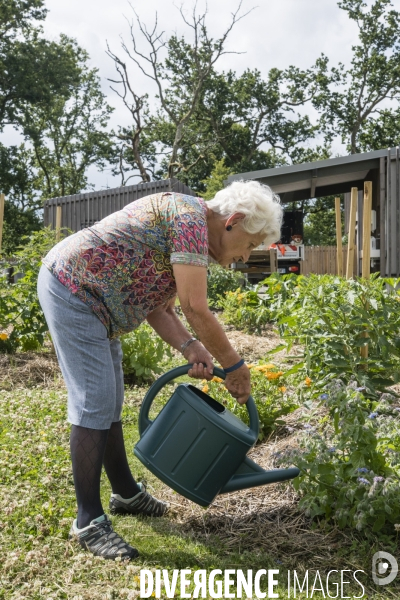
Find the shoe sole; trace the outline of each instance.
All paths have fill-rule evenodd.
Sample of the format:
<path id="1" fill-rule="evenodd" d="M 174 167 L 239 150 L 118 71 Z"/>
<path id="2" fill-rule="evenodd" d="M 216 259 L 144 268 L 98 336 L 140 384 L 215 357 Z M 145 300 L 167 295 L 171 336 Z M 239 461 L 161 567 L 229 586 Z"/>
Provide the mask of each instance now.
<path id="1" fill-rule="evenodd" d="M 122 515 L 143 516 L 148 517 L 159 518 L 163 516 L 165 516 L 168 511 L 168 507 L 162 514 L 158 515 L 147 514 L 143 512 L 133 512 L 126 509 L 122 507 L 110 507 L 109 510 L 110 514 L 115 515 Z"/>

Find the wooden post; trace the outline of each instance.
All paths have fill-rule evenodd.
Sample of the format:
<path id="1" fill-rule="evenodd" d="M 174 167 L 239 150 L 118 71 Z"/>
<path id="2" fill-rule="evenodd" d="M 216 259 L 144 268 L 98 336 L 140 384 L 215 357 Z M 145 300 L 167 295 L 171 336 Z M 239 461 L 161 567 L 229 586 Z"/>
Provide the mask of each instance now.
<path id="1" fill-rule="evenodd" d="M 62 213 L 62 207 L 57 205 L 56 210 L 56 241 L 59 242 L 60 240 L 61 233 Z"/>
<path id="2" fill-rule="evenodd" d="M 372 199 L 372 182 L 366 181 L 364 185 L 363 220 L 363 246 L 362 269 L 362 277 L 369 280 L 370 274 L 370 257 L 371 235 L 371 221 Z M 365 345 L 361 347 L 360 352 L 361 358 L 368 359 L 368 344 Z M 364 309 L 368 312 L 368 303 L 366 299 L 364 301 Z M 368 329 L 363 333 L 363 337 L 368 337 Z"/>
<path id="3" fill-rule="evenodd" d="M 347 262 L 346 271 L 346 278 L 352 278 L 354 271 L 354 261 L 355 239 L 355 231 L 356 215 L 358 196 L 358 188 L 353 187 L 351 191 L 350 216 L 349 221 L 348 246 Z"/>
<path id="4" fill-rule="evenodd" d="M 5 202 L 5 198 L 4 194 L 0 194 L 0 252 L 1 254 L 2 242 L 3 227 L 4 219 L 4 212 Z"/>
<path id="5" fill-rule="evenodd" d="M 336 230 L 337 252 L 337 272 L 338 276 L 343 276 L 343 264 L 342 241 L 342 232 L 341 213 L 340 198 L 336 197 L 335 200 L 336 225 Z"/>
<path id="6" fill-rule="evenodd" d="M 362 270 L 362 277 L 368 279 L 370 276 L 370 259 L 371 237 L 371 222 L 372 200 L 372 182 L 366 181 L 364 185 L 363 219 L 363 247 Z"/>

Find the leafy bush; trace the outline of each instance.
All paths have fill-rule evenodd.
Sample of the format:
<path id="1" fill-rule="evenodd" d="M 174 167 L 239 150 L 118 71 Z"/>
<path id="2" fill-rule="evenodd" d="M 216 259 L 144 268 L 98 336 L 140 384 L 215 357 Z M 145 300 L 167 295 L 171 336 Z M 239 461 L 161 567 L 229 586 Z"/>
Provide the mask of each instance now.
<path id="1" fill-rule="evenodd" d="M 347 381 L 355 378 L 360 386 L 364 386 L 371 397 L 377 397 L 377 393 L 400 381 L 400 314 L 399 305 L 400 295 L 388 289 L 388 282 L 396 287 L 397 281 L 387 280 L 374 276 L 369 280 L 348 280 L 334 276 L 318 276 L 297 278 L 295 286 L 292 278 L 284 280 L 278 293 L 279 298 L 270 305 L 271 315 L 275 319 L 288 352 L 295 341 L 304 347 L 304 370 L 313 379 L 322 379 L 326 376 L 332 378 L 339 376 Z M 368 355 L 363 357 L 360 350 L 368 344 Z M 288 283 L 291 288 L 288 296 Z"/>
<path id="2" fill-rule="evenodd" d="M 215 309 L 219 307 L 219 302 L 227 292 L 236 290 L 241 287 L 243 280 L 243 276 L 239 273 L 230 269 L 226 269 L 221 266 L 213 263 L 208 270 L 207 287 L 208 302 L 210 307 Z"/>
<path id="3" fill-rule="evenodd" d="M 365 388 L 359 388 L 354 380 L 347 385 L 339 378 L 327 385 L 325 393 L 320 396 L 320 400 L 328 409 L 328 417 L 324 417 L 317 428 L 305 424 L 305 431 L 300 441 L 301 450 L 287 451 L 277 459 L 282 464 L 293 463 L 301 469 L 301 475 L 292 482 L 301 495 L 300 506 L 304 508 L 309 516 L 332 520 L 339 528 L 354 527 L 363 531 L 367 537 L 374 531 L 393 535 L 400 518 L 400 408 L 390 405 L 396 398 L 388 394 L 383 395 L 378 403 L 364 396 Z"/>
<path id="4" fill-rule="evenodd" d="M 163 370 L 163 363 L 172 357 L 170 346 L 163 341 L 148 324 L 144 323 L 135 330 L 121 337 L 121 342 L 123 353 L 123 368 L 126 379 L 129 382 L 145 381 L 153 378 L 155 374 L 160 374 Z"/>
<path id="5" fill-rule="evenodd" d="M 271 319 L 271 312 L 265 301 L 258 294 L 256 290 L 238 290 L 227 292 L 224 298 L 220 299 L 219 305 L 223 310 L 223 318 L 225 322 L 232 325 L 237 328 L 253 333 L 255 332 L 260 333 L 265 326 Z"/>
<path id="6" fill-rule="evenodd" d="M 261 440 L 268 436 L 276 427 L 285 423 L 279 418 L 286 415 L 294 411 L 298 406 L 295 394 L 288 391 L 288 389 L 285 385 L 285 374 L 272 364 L 260 364 L 258 365 L 248 365 L 251 370 L 252 394 L 254 400 L 258 411 L 260 423 L 260 430 L 259 439 Z M 248 413 L 245 405 L 239 405 L 235 399 L 228 393 L 221 379 L 215 376 L 211 382 L 203 381 L 203 390 L 215 399 L 223 404 L 232 412 L 245 422 L 248 423 Z"/>
<path id="7" fill-rule="evenodd" d="M 1 292 L 0 301 L 0 339 L 0 352 L 14 352 L 18 349 L 25 350 L 34 350 L 39 348 L 43 345 L 47 327 L 45 319 L 39 303 L 36 286 L 42 259 L 56 242 L 55 231 L 45 228 L 27 237 L 25 245 L 18 250 L 11 261 L 4 267 L 13 266 L 14 272 L 24 274 L 15 284 L 8 284 L 4 275 L 0 279 Z"/>
<path id="8" fill-rule="evenodd" d="M 253 332 L 261 330 L 269 322 L 276 324 L 284 343 L 275 350 L 286 349 L 289 353 L 294 343 L 304 347 L 304 360 L 293 368 L 292 372 L 299 371 L 302 378 L 307 376 L 316 381 L 340 376 L 347 381 L 354 377 L 372 398 L 400 380 L 400 293 L 393 291 L 400 281 L 372 276 L 371 280 L 350 280 L 328 275 L 322 276 L 312 275 L 308 277 L 274 274 L 253 290 L 229 292 L 220 303 L 224 310 L 224 319 L 238 328 Z M 362 356 L 361 348 L 368 346 L 368 356 Z M 260 295 L 260 285 L 264 289 Z"/>

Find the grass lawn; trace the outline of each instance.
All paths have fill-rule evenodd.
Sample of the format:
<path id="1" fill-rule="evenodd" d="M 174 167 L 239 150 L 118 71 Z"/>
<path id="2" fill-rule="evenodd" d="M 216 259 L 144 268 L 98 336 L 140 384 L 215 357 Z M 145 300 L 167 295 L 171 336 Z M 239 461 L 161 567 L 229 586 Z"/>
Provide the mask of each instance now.
<path id="1" fill-rule="evenodd" d="M 334 586 L 330 588 L 331 597 L 357 597 L 383 599 L 400 598 L 400 588 L 394 584 L 385 588 L 374 588 L 371 579 L 371 555 L 377 550 L 389 550 L 382 542 L 375 549 L 354 534 L 332 530 L 322 530 L 309 522 L 296 506 L 296 496 L 289 483 L 278 484 L 219 497 L 212 507 L 205 510 L 178 496 L 153 477 L 133 455 L 132 448 L 138 438 L 137 417 L 141 400 L 147 388 L 127 388 L 123 418 L 126 443 L 133 472 L 140 479 L 145 479 L 151 492 L 172 502 L 170 514 L 160 520 L 129 517 L 113 517 L 114 529 L 140 550 L 140 558 L 133 563 L 112 562 L 91 556 L 66 540 L 75 512 L 75 502 L 68 448 L 69 426 L 66 420 L 66 391 L 60 380 L 50 378 L 47 384 L 4 385 L 0 395 L 0 599 L 46 599 L 67 598 L 73 600 L 139 597 L 139 575 L 141 569 L 167 569 L 171 574 L 174 569 L 222 569 L 279 569 L 279 598 L 287 598 L 287 571 L 296 569 L 300 579 L 309 569 L 309 579 L 312 583 L 318 570 L 324 582 L 329 569 L 365 570 L 358 577 L 367 590 L 363 597 L 361 586 L 344 586 L 344 596 L 338 595 Z M 277 435 L 254 450 L 255 459 L 267 467 L 271 467 L 272 451 L 289 443 L 287 436 Z M 308 594 L 297 591 L 296 599 L 330 597 L 317 591 L 311 596 L 311 583 Z M 108 507 L 110 486 L 104 477 L 102 488 L 104 506 Z M 171 393 L 166 390 L 160 404 Z"/>

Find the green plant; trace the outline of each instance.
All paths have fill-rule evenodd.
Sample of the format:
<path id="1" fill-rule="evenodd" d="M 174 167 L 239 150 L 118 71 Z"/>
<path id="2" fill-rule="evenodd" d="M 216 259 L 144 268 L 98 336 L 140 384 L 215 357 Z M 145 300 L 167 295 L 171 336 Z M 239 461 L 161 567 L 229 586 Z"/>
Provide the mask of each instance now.
<path id="1" fill-rule="evenodd" d="M 56 242 L 56 233 L 49 228 L 45 228 L 25 238 L 25 244 L 15 254 L 7 266 L 13 267 L 15 273 L 24 275 L 14 284 L 7 284 L 5 275 L 2 276 L 0 283 L 2 292 L 0 296 L 0 331 L 6 331 L 7 338 L 0 341 L 0 352 L 15 352 L 18 348 L 24 351 L 38 349 L 43 345 L 47 326 L 37 295 L 37 279 L 42 259 Z"/>
<path id="2" fill-rule="evenodd" d="M 312 379 L 320 380 L 327 376 L 331 378 L 339 376 L 348 381 L 355 378 L 359 385 L 365 387 L 369 396 L 377 398 L 377 393 L 400 381 L 400 327 L 399 294 L 394 292 L 398 281 L 379 278 L 375 275 L 369 280 L 358 279 L 348 280 L 334 276 L 313 276 L 299 278 L 290 291 L 290 295 L 281 302 L 270 303 L 271 316 L 275 319 L 288 352 L 295 341 L 304 347 L 304 370 Z M 361 348 L 368 346 L 367 356 L 361 354 Z M 281 284 L 284 291 L 287 279 Z M 388 289 L 388 284 L 394 286 Z"/>
<path id="3" fill-rule="evenodd" d="M 259 440 L 263 440 L 278 426 L 286 424 L 280 417 L 290 414 L 298 407 L 296 395 L 286 387 L 284 373 L 272 364 L 260 364 L 258 365 L 248 365 L 251 370 L 252 398 L 253 397 L 258 411 L 260 426 Z M 203 379 L 203 391 L 210 394 L 213 398 L 225 405 L 228 409 L 248 424 L 248 413 L 246 407 L 238 404 L 236 400 L 229 394 L 220 378 L 214 377 L 210 383 Z"/>
<path id="4" fill-rule="evenodd" d="M 208 271 L 207 284 L 207 289 L 208 303 L 211 308 L 218 308 L 220 300 L 222 299 L 227 292 L 236 290 L 241 287 L 243 280 L 243 276 L 239 273 L 230 269 L 223 268 L 222 266 L 215 264 L 211 264 Z"/>
<path id="5" fill-rule="evenodd" d="M 380 532 L 393 535 L 400 518 L 400 444 L 400 424 L 399 409 L 393 409 L 387 399 L 388 394 L 377 402 L 365 397 L 365 388 L 358 387 L 354 379 L 346 386 L 342 380 L 336 379 L 328 384 L 325 391 L 320 397 L 320 401 L 328 410 L 328 418 L 324 417 L 318 426 L 304 425 L 305 431 L 300 440 L 300 450 L 289 450 L 279 456 L 278 461 L 285 464 L 293 463 L 301 469 L 301 475 L 292 482 L 301 496 L 300 505 L 309 516 L 330 520 L 340 527 L 354 527 L 365 532 L 365 536 L 371 536 L 371 532 Z"/>
<path id="6" fill-rule="evenodd" d="M 271 319 L 271 314 L 268 306 L 265 300 L 260 297 L 255 289 L 243 290 L 239 288 L 234 291 L 227 292 L 225 296 L 220 299 L 219 305 L 223 310 L 223 318 L 225 322 L 245 331 L 252 332 L 260 332 Z"/>
<path id="7" fill-rule="evenodd" d="M 161 373 L 163 369 L 162 365 L 166 360 L 171 358 L 172 354 L 169 345 L 164 342 L 154 331 L 150 326 L 144 323 L 135 330 L 121 337 L 121 342 L 123 353 L 123 368 L 126 378 L 129 382 L 134 381 L 144 381 L 152 379 L 155 374 Z"/>

